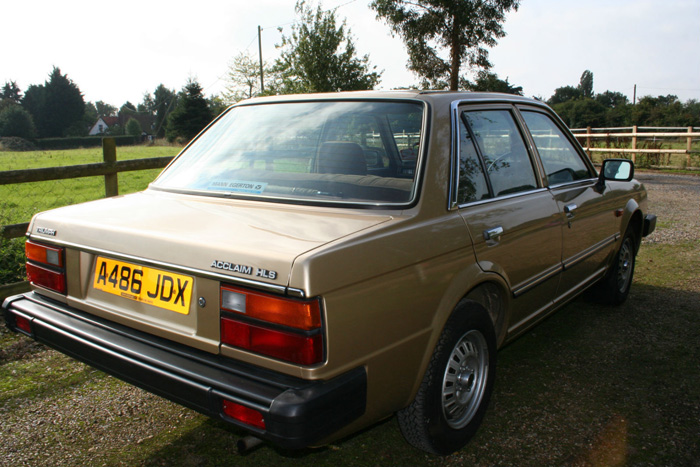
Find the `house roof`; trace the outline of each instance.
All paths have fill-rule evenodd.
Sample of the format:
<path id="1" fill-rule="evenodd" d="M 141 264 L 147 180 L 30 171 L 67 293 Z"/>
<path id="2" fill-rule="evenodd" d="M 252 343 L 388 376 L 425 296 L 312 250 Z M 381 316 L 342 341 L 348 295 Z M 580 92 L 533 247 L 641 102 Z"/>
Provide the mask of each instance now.
<path id="1" fill-rule="evenodd" d="M 141 127 L 142 131 L 150 135 L 154 131 L 155 116 L 143 113 L 121 113 L 117 116 L 103 116 L 99 118 L 92 128 L 94 129 L 99 123 L 101 121 L 108 128 L 118 124 L 121 127 L 125 127 L 128 121 L 133 118 L 138 121 Z M 100 131 L 104 131 L 105 130 L 100 129 Z"/>
<path id="2" fill-rule="evenodd" d="M 119 123 L 119 117 L 113 116 L 105 116 L 101 117 L 102 121 L 108 126 L 112 126 Z"/>

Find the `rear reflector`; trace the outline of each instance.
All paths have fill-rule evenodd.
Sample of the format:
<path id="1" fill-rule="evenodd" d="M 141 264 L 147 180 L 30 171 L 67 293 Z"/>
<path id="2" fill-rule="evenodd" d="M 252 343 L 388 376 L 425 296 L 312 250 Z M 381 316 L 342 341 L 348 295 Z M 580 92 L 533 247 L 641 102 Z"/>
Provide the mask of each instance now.
<path id="1" fill-rule="evenodd" d="M 21 330 L 27 333 L 28 334 L 32 334 L 31 327 L 31 323 L 29 319 L 23 316 L 16 315 L 14 315 L 16 327 Z"/>
<path id="2" fill-rule="evenodd" d="M 254 409 L 249 408 L 234 402 L 224 399 L 222 405 L 222 409 L 224 414 L 247 425 L 253 426 L 258 428 L 265 429 L 265 421 L 262 413 Z"/>
<path id="3" fill-rule="evenodd" d="M 224 317 L 221 317 L 221 339 L 222 343 L 282 360 L 302 365 L 309 365 L 320 363 L 323 359 L 323 341 L 321 332 L 311 335 L 300 334 L 262 327 Z"/>
<path id="4" fill-rule="evenodd" d="M 65 275 L 63 272 L 59 272 L 46 268 L 31 263 L 27 263 L 26 266 L 27 275 L 28 279 L 32 284 L 46 288 L 62 294 L 66 294 L 66 284 Z"/>

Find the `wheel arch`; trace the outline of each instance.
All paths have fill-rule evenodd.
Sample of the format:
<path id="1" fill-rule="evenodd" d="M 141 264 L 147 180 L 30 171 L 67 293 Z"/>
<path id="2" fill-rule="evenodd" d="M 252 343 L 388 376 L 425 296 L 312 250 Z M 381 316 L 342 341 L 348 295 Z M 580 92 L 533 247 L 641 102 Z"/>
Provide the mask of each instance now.
<path id="1" fill-rule="evenodd" d="M 630 199 L 625 207 L 623 220 L 621 224 L 620 235 L 623 237 L 629 228 L 634 233 L 635 245 L 635 253 L 637 253 L 641 245 L 644 222 L 643 214 L 639 205 L 634 199 Z"/>
<path id="2" fill-rule="evenodd" d="M 405 404 L 409 404 L 415 397 L 445 326 L 452 315 L 464 301 L 468 301 L 482 308 L 491 316 L 497 340 L 497 347 L 501 346 L 504 341 L 508 325 L 509 295 L 509 286 L 500 275 L 482 271 L 477 264 L 473 264 L 455 278 L 445 295 L 433 319 L 431 335 L 426 347 L 418 372 L 418 377 Z M 474 279 L 469 281 L 468 277 Z M 495 309 L 495 313 L 491 311 Z"/>
<path id="3" fill-rule="evenodd" d="M 444 325 L 437 344 L 431 353 L 428 367 L 422 375 L 419 390 L 410 403 L 397 414 L 400 429 L 406 440 L 415 447 L 439 455 L 449 454 L 462 447 L 472 438 L 478 429 L 485 414 L 493 388 L 496 369 L 497 343 L 490 314 L 478 303 L 465 297 L 460 300 Z"/>
<path id="4" fill-rule="evenodd" d="M 510 295 L 507 287 L 504 283 L 494 280 L 487 280 L 476 285 L 465 295 L 463 299 L 471 300 L 481 305 L 489 314 L 492 320 L 497 340 L 497 344 L 499 348 L 503 343 L 507 334 L 508 322 L 509 299 Z"/>

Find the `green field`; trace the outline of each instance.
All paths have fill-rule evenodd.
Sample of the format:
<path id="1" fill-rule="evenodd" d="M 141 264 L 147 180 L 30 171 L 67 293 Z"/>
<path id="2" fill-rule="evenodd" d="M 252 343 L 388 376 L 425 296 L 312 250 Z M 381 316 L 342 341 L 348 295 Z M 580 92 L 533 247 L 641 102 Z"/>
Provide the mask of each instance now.
<path id="1" fill-rule="evenodd" d="M 0 226 L 19 223 L 29 222 L 34 214 L 49 209 L 97 199 L 105 197 L 104 177 L 98 176 L 63 180 L 4 185 L 0 185 Z M 15 152 L 0 152 L 0 171 L 67 166 L 102 162 L 103 157 L 101 148 L 68 150 Z M 0 240 L 0 285 L 22 279 L 24 275 L 23 268 L 23 239 Z M 133 146 L 117 148 L 117 160 L 143 159 L 156 157 L 175 156 L 182 148 L 173 146 Z M 118 174 L 119 194 L 125 194 L 143 190 L 159 174 L 160 169 L 126 172 Z"/>
<path id="2" fill-rule="evenodd" d="M 101 198 L 105 196 L 104 176 L 73 179 L 0 186 L 0 225 L 28 222 L 35 213 L 53 208 Z M 48 151 L 10 152 L 0 152 L 0 171 L 66 166 L 101 162 L 103 156 L 100 148 Z M 124 160 L 171 156 L 175 156 L 181 148 L 169 146 L 133 146 L 117 148 L 117 160 Z M 118 174 L 120 195 L 143 190 L 160 173 L 159 169 L 123 173 Z"/>

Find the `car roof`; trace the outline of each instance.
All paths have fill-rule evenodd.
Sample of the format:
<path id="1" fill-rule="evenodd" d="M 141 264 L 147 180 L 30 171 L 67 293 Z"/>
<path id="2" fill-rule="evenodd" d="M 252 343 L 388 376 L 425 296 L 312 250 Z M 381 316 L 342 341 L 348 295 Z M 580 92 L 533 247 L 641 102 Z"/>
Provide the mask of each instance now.
<path id="1" fill-rule="evenodd" d="M 242 101 L 235 105 L 247 105 L 278 102 L 334 100 L 371 100 L 400 99 L 419 100 L 435 104 L 444 104 L 459 101 L 472 102 L 485 101 L 509 102 L 547 106 L 543 102 L 530 98 L 511 94 L 483 92 L 457 91 L 404 90 L 393 90 L 389 91 L 353 91 L 333 93 L 298 94 L 258 97 Z"/>

